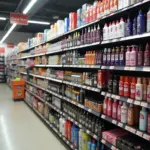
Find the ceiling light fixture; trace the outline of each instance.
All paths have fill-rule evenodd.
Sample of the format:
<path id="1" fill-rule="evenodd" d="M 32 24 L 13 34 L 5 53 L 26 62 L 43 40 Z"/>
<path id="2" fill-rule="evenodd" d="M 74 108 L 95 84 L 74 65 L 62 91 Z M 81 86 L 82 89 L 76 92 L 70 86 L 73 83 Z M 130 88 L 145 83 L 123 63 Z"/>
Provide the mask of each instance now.
<path id="1" fill-rule="evenodd" d="M 50 23 L 48 22 L 40 21 L 28 20 L 28 23 L 37 24 L 46 25 L 50 25 Z"/>
<path id="2" fill-rule="evenodd" d="M 0 20 L 6 20 L 6 18 L 4 17 L 0 17 Z"/>
<path id="3" fill-rule="evenodd" d="M 5 35 L 0 42 L 1 43 L 3 43 L 5 40 L 14 29 L 17 25 L 15 24 L 13 24 L 9 29 Z"/>
<path id="4" fill-rule="evenodd" d="M 37 1 L 38 0 L 31 0 L 27 6 L 23 11 L 23 14 L 27 14 L 32 7 Z"/>

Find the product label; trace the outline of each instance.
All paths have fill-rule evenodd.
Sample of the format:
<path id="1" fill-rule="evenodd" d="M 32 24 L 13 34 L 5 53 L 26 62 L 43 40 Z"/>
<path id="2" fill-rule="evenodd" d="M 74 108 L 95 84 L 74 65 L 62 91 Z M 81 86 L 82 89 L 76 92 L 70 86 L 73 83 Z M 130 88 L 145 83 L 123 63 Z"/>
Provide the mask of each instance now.
<path id="1" fill-rule="evenodd" d="M 140 99 L 141 95 L 141 89 L 140 88 L 136 88 L 136 97 L 139 97 Z"/>
<path id="2" fill-rule="evenodd" d="M 142 119 L 144 119 L 144 115 L 142 114 L 140 114 L 140 119 L 144 120 Z"/>
<path id="3" fill-rule="evenodd" d="M 150 32 L 150 12 L 148 13 L 147 14 L 147 32 Z"/>

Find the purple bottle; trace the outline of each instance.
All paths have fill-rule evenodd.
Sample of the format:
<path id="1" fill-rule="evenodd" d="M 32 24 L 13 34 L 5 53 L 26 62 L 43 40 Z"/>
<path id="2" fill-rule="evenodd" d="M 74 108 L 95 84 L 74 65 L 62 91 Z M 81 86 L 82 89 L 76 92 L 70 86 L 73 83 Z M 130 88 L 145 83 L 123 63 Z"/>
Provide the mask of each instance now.
<path id="1" fill-rule="evenodd" d="M 87 40 L 86 44 L 90 44 L 91 32 L 90 34 L 91 31 L 89 26 L 87 34 Z"/>
<path id="2" fill-rule="evenodd" d="M 132 20 L 128 17 L 126 24 L 126 36 L 131 36 L 133 33 L 133 25 Z"/>
<path id="3" fill-rule="evenodd" d="M 116 47 L 115 58 L 115 66 L 118 66 L 119 64 L 119 47 Z"/>
<path id="4" fill-rule="evenodd" d="M 119 55 L 119 64 L 120 66 L 124 66 L 125 64 L 125 47 L 123 46 L 121 46 L 121 49 Z"/>
<path id="5" fill-rule="evenodd" d="M 99 37 L 101 37 L 100 26 L 98 25 L 96 32 L 96 42 L 100 42 L 101 38 Z"/>
<path id="6" fill-rule="evenodd" d="M 112 49 L 108 48 L 107 53 L 107 65 L 109 66 L 111 63 L 111 50 Z"/>
<path id="7" fill-rule="evenodd" d="M 137 66 L 143 66 L 143 54 L 142 47 L 141 44 L 138 48 L 137 57 Z"/>
<path id="8" fill-rule="evenodd" d="M 133 21 L 133 35 L 137 35 L 137 17 L 135 17 Z"/>
<path id="9" fill-rule="evenodd" d="M 111 66 L 114 66 L 115 64 L 115 49 L 113 47 L 111 54 Z"/>
<path id="10" fill-rule="evenodd" d="M 92 35 L 92 43 L 95 43 L 96 41 L 96 26 L 94 24 L 94 29 Z"/>
<path id="11" fill-rule="evenodd" d="M 89 42 L 89 44 L 93 43 L 93 27 L 91 27 L 90 37 Z"/>

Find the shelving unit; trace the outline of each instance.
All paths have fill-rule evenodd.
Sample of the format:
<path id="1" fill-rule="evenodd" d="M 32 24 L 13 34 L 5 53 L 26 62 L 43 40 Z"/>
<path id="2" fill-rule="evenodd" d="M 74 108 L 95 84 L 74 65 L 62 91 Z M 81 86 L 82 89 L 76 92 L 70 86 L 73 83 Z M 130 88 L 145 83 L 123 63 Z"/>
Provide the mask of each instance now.
<path id="1" fill-rule="evenodd" d="M 5 57 L 4 56 L 0 56 L 0 83 L 5 83 L 6 82 L 5 73 Z"/>
<path id="2" fill-rule="evenodd" d="M 29 77 L 40 79 L 43 81 L 58 84 L 65 86 L 69 86 L 80 89 L 84 90 L 88 93 L 89 92 L 93 92 L 93 95 L 98 93 L 100 104 L 102 104 L 105 96 L 109 98 L 116 99 L 116 100 L 143 107 L 150 109 L 150 103 L 144 101 L 140 101 L 126 97 L 111 93 L 107 92 L 107 88 L 102 85 L 98 86 L 91 86 L 81 82 L 75 82 L 63 79 L 56 78 L 50 77 L 46 74 L 45 76 L 33 73 L 29 73 Z M 108 116 L 103 114 L 103 112 L 98 112 L 92 109 L 85 106 L 85 104 L 78 101 L 73 100 L 69 98 L 64 94 L 51 90 L 47 87 L 42 87 L 30 81 L 26 81 L 26 84 L 32 85 L 32 86 L 42 90 L 47 93 L 51 94 L 51 95 L 61 99 L 62 103 L 66 102 L 86 112 L 100 118 L 101 122 L 105 124 L 109 123 L 115 126 L 123 129 L 149 142 L 150 140 L 150 133 L 140 131 L 137 126 L 132 127 Z M 88 70 L 88 72 L 98 72 L 98 70 L 104 70 L 116 72 L 118 71 L 122 73 L 128 71 L 135 74 L 138 72 L 144 73 L 148 73 L 150 70 L 150 66 L 115 66 L 107 65 L 109 66 L 102 65 L 70 64 L 57 64 L 53 65 L 48 63 L 44 64 L 36 64 L 33 68 L 40 69 L 38 68 L 47 69 L 49 68 L 57 70 L 57 69 L 65 71 L 67 70 L 72 71 L 79 69 L 82 73 Z M 55 54 L 60 55 L 73 50 L 77 51 L 82 52 L 82 50 L 87 51 L 86 47 L 87 48 L 101 47 L 104 48 L 114 44 L 119 44 L 121 45 L 127 42 L 133 42 L 136 40 L 146 39 L 150 37 L 150 33 L 144 33 L 142 34 L 119 38 L 97 42 L 91 44 L 87 44 L 68 48 L 61 49 L 56 51 L 50 51 L 49 47 L 45 53 L 38 54 L 21 57 L 17 60 L 21 61 L 25 61 L 30 58 L 34 59 L 34 58 L 43 56 L 47 57 Z M 114 16 L 116 17 L 128 11 L 149 5 L 150 0 L 145 0 L 129 7 L 119 10 L 107 16 L 105 16 L 100 19 L 81 27 L 63 34 L 50 40 L 17 53 L 20 54 L 30 51 L 41 45 L 43 45 L 50 42 L 54 43 L 61 40 L 66 36 L 70 35 L 70 34 L 88 27 L 95 24 L 100 23 L 100 24 Z M 58 113 L 65 118 L 84 130 L 86 133 L 96 140 L 99 140 L 100 137 L 94 133 L 84 126 L 79 122 L 60 109 L 45 100 L 26 88 L 26 92 L 31 95 L 35 97 L 40 101 L 47 105 Z M 51 124 L 30 104 L 25 100 L 25 101 L 35 113 L 39 115 L 49 126 L 61 138 L 71 149 L 75 149 L 71 143 Z M 117 147 L 109 143 L 105 140 L 101 138 L 100 141 L 102 143 L 112 150 L 119 150 Z M 26 77 L 27 73 L 25 71 L 19 71 L 20 76 L 25 75 Z M 17 67 L 25 67 L 25 62 L 24 64 L 20 63 Z M 17 68 L 9 68 L 14 71 Z"/>

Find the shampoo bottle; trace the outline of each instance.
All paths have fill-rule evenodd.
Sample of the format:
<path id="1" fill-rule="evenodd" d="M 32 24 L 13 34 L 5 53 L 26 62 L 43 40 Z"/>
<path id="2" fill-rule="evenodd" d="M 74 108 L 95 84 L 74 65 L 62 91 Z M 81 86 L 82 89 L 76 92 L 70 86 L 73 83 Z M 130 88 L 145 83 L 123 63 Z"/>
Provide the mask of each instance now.
<path id="1" fill-rule="evenodd" d="M 113 47 L 111 55 L 111 65 L 112 67 L 115 63 L 115 49 Z"/>
<path id="2" fill-rule="evenodd" d="M 149 83 L 147 87 L 147 102 L 149 102 L 150 104 L 150 77 L 149 79 Z"/>
<path id="3" fill-rule="evenodd" d="M 143 66 L 143 55 L 142 46 L 139 46 L 139 48 L 137 54 L 137 66 Z"/>
<path id="4" fill-rule="evenodd" d="M 124 95 L 125 97 L 129 97 L 130 95 L 130 83 L 128 75 L 126 78 L 125 76 L 124 85 Z"/>
<path id="5" fill-rule="evenodd" d="M 126 54 L 126 58 L 125 63 L 126 61 L 126 66 L 130 66 L 130 47 L 128 46 Z"/>
<path id="6" fill-rule="evenodd" d="M 148 42 L 146 45 L 146 46 L 144 54 L 144 66 L 149 66 L 150 64 L 150 47 Z"/>
<path id="7" fill-rule="evenodd" d="M 147 13 L 147 32 L 150 32 L 150 6 L 149 9 Z"/>
<path id="8" fill-rule="evenodd" d="M 134 124 L 134 111 L 133 104 L 130 104 L 129 108 L 128 109 L 128 119 L 127 122 L 128 120 L 128 125 L 133 126 Z"/>
<path id="9" fill-rule="evenodd" d="M 144 15 L 143 15 L 141 10 L 140 9 L 139 14 L 137 18 L 137 34 L 141 34 L 144 33 L 144 27 L 145 29 L 144 24 Z"/>
<path id="10" fill-rule="evenodd" d="M 138 78 L 137 80 L 136 89 L 135 99 L 138 100 L 140 100 L 141 101 L 143 97 L 143 85 L 141 79 L 142 78 Z"/>
<path id="11" fill-rule="evenodd" d="M 137 60 L 137 54 L 135 46 L 133 44 L 132 49 L 132 51 L 130 53 L 130 66 L 136 66 L 137 62 L 136 64 Z"/>
<path id="12" fill-rule="evenodd" d="M 124 66 L 125 64 L 125 47 L 123 46 L 121 46 L 121 50 L 119 56 L 119 64 L 120 66 Z"/>
<path id="13" fill-rule="evenodd" d="M 130 98 L 135 99 L 135 95 L 136 87 L 136 78 L 134 77 L 132 77 L 130 88 Z"/>
<path id="14" fill-rule="evenodd" d="M 147 121 L 148 113 L 146 109 L 147 108 L 142 107 L 142 110 L 140 112 L 139 127 L 139 129 L 142 131 L 146 131 L 147 129 Z"/>
<path id="15" fill-rule="evenodd" d="M 120 76 L 119 87 L 119 94 L 120 96 L 124 96 L 124 77 L 122 76 Z"/>
<path id="16" fill-rule="evenodd" d="M 127 116 L 128 110 L 127 105 L 124 101 L 122 108 L 121 106 L 121 122 L 123 123 L 127 123 Z"/>

